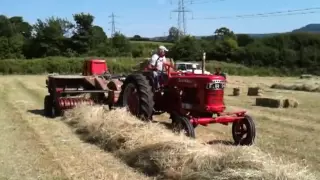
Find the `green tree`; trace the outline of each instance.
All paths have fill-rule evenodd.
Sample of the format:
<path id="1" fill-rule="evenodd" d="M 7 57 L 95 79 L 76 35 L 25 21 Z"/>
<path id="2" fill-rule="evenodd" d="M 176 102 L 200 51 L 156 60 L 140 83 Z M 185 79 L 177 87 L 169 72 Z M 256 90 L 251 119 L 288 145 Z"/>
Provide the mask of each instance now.
<path id="1" fill-rule="evenodd" d="M 202 51 L 200 43 L 195 37 L 189 36 L 185 36 L 176 42 L 169 52 L 171 57 L 172 57 L 177 60 L 193 61 L 201 58 L 201 51 Z"/>
<path id="2" fill-rule="evenodd" d="M 112 37 L 111 42 L 112 48 L 114 48 L 118 54 L 119 55 L 121 56 L 131 54 L 131 46 L 130 42 L 124 35 L 120 33 L 117 33 Z"/>
<path id="3" fill-rule="evenodd" d="M 182 36 L 182 32 L 180 31 L 179 30 L 179 29 L 175 27 L 171 27 L 169 30 L 169 34 L 167 38 L 168 41 L 174 41 L 178 40 L 178 38 Z"/>
<path id="4" fill-rule="evenodd" d="M 82 13 L 78 13 L 80 14 L 74 14 L 73 16 L 74 20 L 76 23 L 76 25 L 73 37 L 72 38 L 74 45 L 74 49 L 80 54 L 85 54 L 89 52 L 91 48 L 90 45 L 90 36 L 92 36 L 93 32 L 93 26 L 94 16 L 88 13 L 89 14 Z"/>
<path id="5" fill-rule="evenodd" d="M 237 42 L 240 47 L 242 47 L 246 46 L 254 41 L 255 40 L 248 35 L 246 34 L 238 34 L 237 36 L 236 34 L 237 40 Z"/>
<path id="6" fill-rule="evenodd" d="M 216 40 L 221 39 L 227 38 L 236 39 L 236 34 L 235 36 L 234 32 L 229 29 L 225 27 L 221 27 L 221 28 L 215 30 L 214 35 Z"/>
<path id="7" fill-rule="evenodd" d="M 35 32 L 35 36 L 31 42 L 29 42 L 32 47 L 33 48 L 29 50 L 33 52 L 33 56 L 35 57 L 58 56 L 63 55 L 64 52 L 69 48 L 67 43 L 68 39 L 67 35 L 68 35 L 70 31 L 73 27 L 73 24 L 67 20 L 55 17 L 50 17 L 43 21 L 43 20 L 38 19 L 34 26 L 33 27 Z"/>

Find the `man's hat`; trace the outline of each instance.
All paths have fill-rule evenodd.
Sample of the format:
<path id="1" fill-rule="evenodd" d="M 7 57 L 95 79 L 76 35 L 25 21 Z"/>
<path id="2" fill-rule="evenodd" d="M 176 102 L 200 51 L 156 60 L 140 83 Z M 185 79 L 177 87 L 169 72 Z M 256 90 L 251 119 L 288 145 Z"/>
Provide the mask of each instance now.
<path id="1" fill-rule="evenodd" d="M 162 45 L 160 46 L 159 47 L 160 50 L 169 51 L 165 46 Z"/>

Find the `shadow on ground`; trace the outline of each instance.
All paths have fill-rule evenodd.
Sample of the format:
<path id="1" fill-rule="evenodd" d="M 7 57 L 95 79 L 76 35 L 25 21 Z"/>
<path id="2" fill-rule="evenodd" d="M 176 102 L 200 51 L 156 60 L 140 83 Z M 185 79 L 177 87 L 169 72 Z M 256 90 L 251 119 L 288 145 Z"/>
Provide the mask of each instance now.
<path id="1" fill-rule="evenodd" d="M 226 140 L 213 140 L 206 143 L 212 145 L 220 144 L 232 146 L 236 146 L 236 144 L 234 142 Z"/>
<path id="2" fill-rule="evenodd" d="M 44 116 L 44 110 L 42 109 L 34 109 L 32 110 L 28 110 L 27 112 L 37 115 Z"/>

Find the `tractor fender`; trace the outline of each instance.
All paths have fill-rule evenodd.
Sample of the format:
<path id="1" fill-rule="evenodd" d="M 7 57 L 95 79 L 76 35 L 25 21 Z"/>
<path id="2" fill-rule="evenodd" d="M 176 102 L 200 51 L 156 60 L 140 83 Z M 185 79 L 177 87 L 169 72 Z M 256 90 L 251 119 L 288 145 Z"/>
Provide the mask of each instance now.
<path id="1" fill-rule="evenodd" d="M 123 82 L 117 79 L 112 79 L 114 80 L 110 80 L 107 84 L 107 88 L 108 86 L 109 90 L 117 91 L 121 91 L 121 87 L 123 83 Z"/>

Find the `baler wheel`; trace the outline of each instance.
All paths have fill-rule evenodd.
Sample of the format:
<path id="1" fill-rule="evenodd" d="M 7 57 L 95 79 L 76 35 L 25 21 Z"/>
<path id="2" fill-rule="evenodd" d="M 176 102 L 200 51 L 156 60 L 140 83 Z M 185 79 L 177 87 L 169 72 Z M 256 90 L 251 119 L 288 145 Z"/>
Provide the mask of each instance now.
<path id="1" fill-rule="evenodd" d="M 143 120 L 149 121 L 152 120 L 153 108 L 154 104 L 152 88 L 149 84 L 149 82 L 146 78 L 146 77 L 141 74 L 134 74 L 127 77 L 122 87 L 122 90 L 119 99 L 121 106 L 128 107 L 129 112 L 134 115 Z"/>
<path id="2" fill-rule="evenodd" d="M 54 118 L 56 115 L 56 113 L 53 100 L 51 96 L 50 95 L 46 95 L 44 99 L 44 115 L 47 117 Z"/>
<path id="3" fill-rule="evenodd" d="M 188 137 L 195 138 L 195 130 L 189 119 L 186 117 L 178 115 L 172 115 L 172 129 L 174 133 L 180 133 L 181 131 Z"/>
<path id="4" fill-rule="evenodd" d="M 246 115 L 245 115 L 244 119 L 237 121 L 232 124 L 232 135 L 236 145 L 252 145 L 254 142 L 256 134 L 255 124 L 253 120 L 250 116 Z"/>

